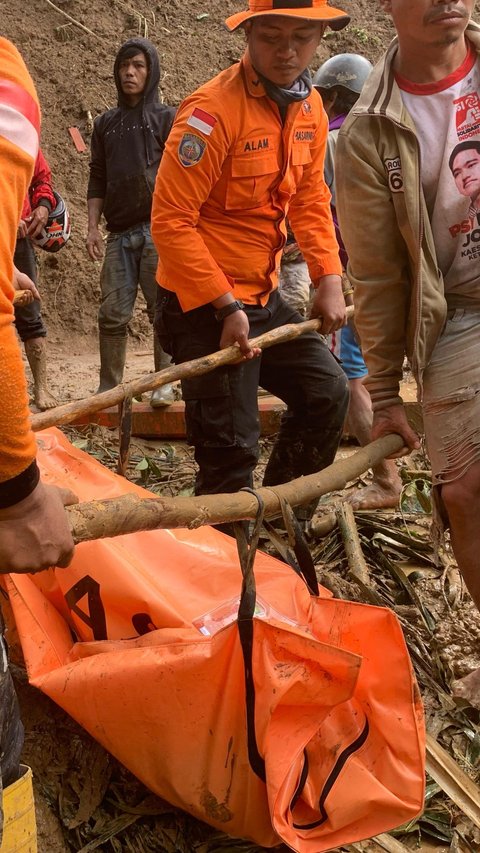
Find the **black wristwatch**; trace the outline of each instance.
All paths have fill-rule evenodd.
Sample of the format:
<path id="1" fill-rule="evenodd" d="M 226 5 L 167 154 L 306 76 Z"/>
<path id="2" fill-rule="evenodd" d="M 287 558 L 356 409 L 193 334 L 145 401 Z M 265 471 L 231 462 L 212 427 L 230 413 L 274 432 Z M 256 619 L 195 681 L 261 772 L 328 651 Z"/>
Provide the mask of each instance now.
<path id="1" fill-rule="evenodd" d="M 223 322 L 223 320 L 231 314 L 237 311 L 244 309 L 244 303 L 240 300 L 234 300 L 216 311 L 214 315 L 217 322 Z"/>

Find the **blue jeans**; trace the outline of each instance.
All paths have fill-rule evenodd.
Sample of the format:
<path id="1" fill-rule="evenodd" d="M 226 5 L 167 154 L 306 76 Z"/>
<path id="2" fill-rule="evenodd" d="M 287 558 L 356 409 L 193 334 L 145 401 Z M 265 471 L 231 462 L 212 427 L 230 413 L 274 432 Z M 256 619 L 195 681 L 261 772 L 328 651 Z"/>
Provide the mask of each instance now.
<path id="1" fill-rule="evenodd" d="M 149 322 L 153 323 L 157 291 L 156 274 L 158 256 L 151 236 L 150 223 L 143 223 L 123 232 L 108 234 L 105 257 L 101 274 L 101 288 L 102 298 L 98 318 L 100 334 L 115 337 L 126 337 L 127 327 L 132 317 L 139 285 L 146 300 Z"/>

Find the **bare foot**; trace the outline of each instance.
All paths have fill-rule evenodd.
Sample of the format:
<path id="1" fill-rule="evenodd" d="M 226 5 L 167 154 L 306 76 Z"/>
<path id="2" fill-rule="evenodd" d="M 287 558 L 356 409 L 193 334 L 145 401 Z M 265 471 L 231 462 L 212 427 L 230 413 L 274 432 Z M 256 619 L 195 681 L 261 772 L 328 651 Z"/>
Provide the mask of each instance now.
<path id="1" fill-rule="evenodd" d="M 384 480 L 374 477 L 371 484 L 349 495 L 347 499 L 352 506 L 354 510 L 376 509 L 395 508 L 398 504 L 402 488 L 402 484 L 399 476 Z"/>
<path id="2" fill-rule="evenodd" d="M 34 398 L 35 406 L 41 411 L 43 411 L 57 407 L 59 404 L 55 397 L 47 390 L 44 388 L 34 388 Z"/>
<path id="3" fill-rule="evenodd" d="M 480 709 L 480 668 L 473 671 L 463 678 L 452 683 L 452 696 L 464 699 L 474 708 Z"/>

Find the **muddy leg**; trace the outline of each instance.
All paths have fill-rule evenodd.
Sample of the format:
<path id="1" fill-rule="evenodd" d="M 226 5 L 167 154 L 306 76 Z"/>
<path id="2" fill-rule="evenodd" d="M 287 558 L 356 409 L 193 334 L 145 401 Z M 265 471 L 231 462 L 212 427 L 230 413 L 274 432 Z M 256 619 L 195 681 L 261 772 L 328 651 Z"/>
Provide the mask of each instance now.
<path id="1" fill-rule="evenodd" d="M 401 480 L 394 460 L 385 460 L 373 468 L 373 482 L 348 498 L 354 509 L 373 509 L 393 507 L 397 506 L 402 488 Z M 361 379 L 349 379 L 350 401 L 347 419 L 348 431 L 354 435 L 361 446 L 365 446 L 371 441 L 372 412 L 370 396 Z"/>
<path id="2" fill-rule="evenodd" d="M 34 403 L 41 411 L 56 407 L 58 402 L 48 389 L 47 384 L 47 345 L 45 336 L 26 340 L 24 343 L 26 356 L 32 373 L 34 384 Z"/>

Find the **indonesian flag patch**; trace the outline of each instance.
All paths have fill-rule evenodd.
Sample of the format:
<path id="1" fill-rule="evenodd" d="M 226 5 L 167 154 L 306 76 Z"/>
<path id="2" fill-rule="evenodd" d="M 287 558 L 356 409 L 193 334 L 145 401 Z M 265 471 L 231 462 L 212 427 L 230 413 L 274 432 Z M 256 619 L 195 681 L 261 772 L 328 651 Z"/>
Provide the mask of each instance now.
<path id="1" fill-rule="evenodd" d="M 188 125 L 193 127 L 207 136 L 211 134 L 218 120 L 205 111 L 199 108 L 195 108 L 189 118 L 187 122 Z"/>

